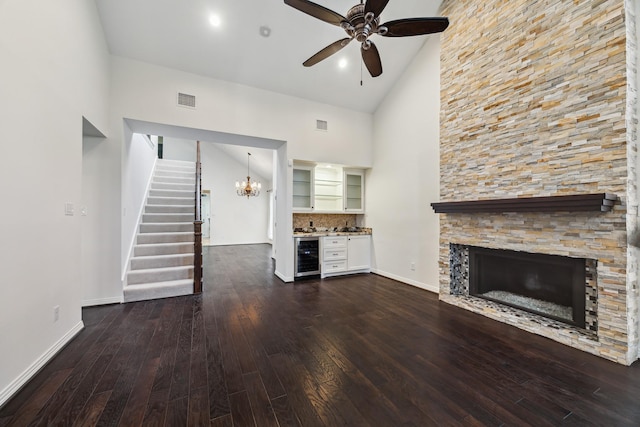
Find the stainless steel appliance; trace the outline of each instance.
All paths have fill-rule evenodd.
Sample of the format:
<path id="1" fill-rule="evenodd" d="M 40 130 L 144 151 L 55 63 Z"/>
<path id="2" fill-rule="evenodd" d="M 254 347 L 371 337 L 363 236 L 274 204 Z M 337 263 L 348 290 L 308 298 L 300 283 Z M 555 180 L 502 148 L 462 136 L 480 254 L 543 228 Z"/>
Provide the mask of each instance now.
<path id="1" fill-rule="evenodd" d="M 295 270 L 294 277 L 297 278 L 316 275 L 320 275 L 320 241 L 319 237 L 295 237 Z"/>

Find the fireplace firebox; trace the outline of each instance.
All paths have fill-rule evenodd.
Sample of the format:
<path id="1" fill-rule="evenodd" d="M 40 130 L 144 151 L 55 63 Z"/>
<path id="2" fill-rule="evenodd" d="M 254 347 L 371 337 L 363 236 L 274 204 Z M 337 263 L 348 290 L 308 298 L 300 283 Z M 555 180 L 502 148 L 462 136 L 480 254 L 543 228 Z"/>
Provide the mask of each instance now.
<path id="1" fill-rule="evenodd" d="M 469 246 L 469 294 L 537 314 L 585 329 L 585 259 L 554 255 L 485 248 Z"/>

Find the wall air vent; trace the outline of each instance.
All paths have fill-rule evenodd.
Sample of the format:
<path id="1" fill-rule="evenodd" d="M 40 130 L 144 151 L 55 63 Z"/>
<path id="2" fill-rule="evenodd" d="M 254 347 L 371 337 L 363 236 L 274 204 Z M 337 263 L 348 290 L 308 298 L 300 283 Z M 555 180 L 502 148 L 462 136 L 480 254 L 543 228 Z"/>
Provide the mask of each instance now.
<path id="1" fill-rule="evenodd" d="M 324 120 L 317 120 L 316 124 L 316 128 L 317 130 L 328 131 L 328 122 Z"/>
<path id="2" fill-rule="evenodd" d="M 196 109 L 196 97 L 193 95 L 191 95 L 183 93 L 178 93 L 177 103 L 180 106 Z"/>

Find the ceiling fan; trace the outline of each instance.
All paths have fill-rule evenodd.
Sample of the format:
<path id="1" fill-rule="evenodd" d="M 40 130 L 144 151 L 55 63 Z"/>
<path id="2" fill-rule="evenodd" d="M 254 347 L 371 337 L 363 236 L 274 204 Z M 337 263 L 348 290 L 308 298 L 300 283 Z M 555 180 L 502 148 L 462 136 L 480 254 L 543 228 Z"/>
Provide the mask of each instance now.
<path id="1" fill-rule="evenodd" d="M 369 38 L 373 34 L 389 37 L 403 37 L 429 34 L 442 32 L 450 25 L 447 17 L 431 17 L 409 18 L 390 21 L 380 24 L 380 16 L 390 0 L 368 0 L 363 5 L 363 0 L 348 11 L 346 17 L 322 6 L 307 0 L 284 0 L 284 3 L 307 14 L 330 24 L 341 27 L 349 37 L 336 41 L 318 52 L 305 61 L 302 65 L 309 67 L 316 64 L 341 50 L 354 39 L 361 43 L 362 59 L 372 77 L 377 77 L 383 73 L 380 56 L 376 46 Z"/>

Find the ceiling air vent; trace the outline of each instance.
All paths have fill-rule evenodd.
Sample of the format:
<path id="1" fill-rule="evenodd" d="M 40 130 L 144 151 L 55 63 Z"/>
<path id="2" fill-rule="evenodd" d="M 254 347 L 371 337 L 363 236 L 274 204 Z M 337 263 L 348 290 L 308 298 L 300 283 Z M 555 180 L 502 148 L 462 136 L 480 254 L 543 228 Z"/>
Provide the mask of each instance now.
<path id="1" fill-rule="evenodd" d="M 317 120 L 316 125 L 316 129 L 318 130 L 327 131 L 328 129 L 328 122 L 324 120 Z"/>
<path id="2" fill-rule="evenodd" d="M 191 108 L 196 108 L 196 97 L 193 95 L 186 94 L 182 93 L 178 93 L 178 97 L 177 102 L 179 106 L 181 106 Z"/>

